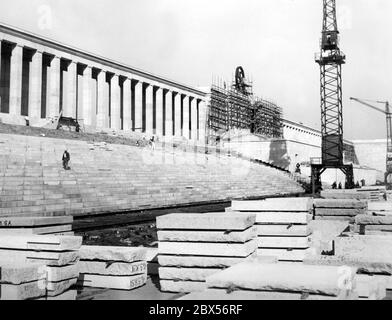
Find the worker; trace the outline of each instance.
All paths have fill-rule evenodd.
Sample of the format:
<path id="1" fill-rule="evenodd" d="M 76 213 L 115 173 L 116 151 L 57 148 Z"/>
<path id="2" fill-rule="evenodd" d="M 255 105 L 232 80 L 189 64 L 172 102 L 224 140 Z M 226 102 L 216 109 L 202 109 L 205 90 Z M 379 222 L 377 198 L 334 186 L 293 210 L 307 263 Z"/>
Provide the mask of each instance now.
<path id="1" fill-rule="evenodd" d="M 337 189 L 337 185 L 336 180 L 332 185 L 332 189 Z"/>
<path id="2" fill-rule="evenodd" d="M 64 152 L 62 159 L 63 165 L 64 170 L 70 170 L 69 166 L 70 156 L 70 155 L 67 149 Z"/>

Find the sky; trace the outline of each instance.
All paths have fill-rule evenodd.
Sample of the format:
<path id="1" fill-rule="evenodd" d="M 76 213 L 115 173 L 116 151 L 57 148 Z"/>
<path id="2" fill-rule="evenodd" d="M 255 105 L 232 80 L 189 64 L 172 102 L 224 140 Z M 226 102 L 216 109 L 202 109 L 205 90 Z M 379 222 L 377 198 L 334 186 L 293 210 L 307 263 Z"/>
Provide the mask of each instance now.
<path id="1" fill-rule="evenodd" d="M 8 24 L 55 40 L 191 86 L 203 87 L 210 86 L 214 76 L 230 80 L 237 66 L 243 66 L 246 74 L 253 82 L 255 95 L 278 103 L 283 109 L 285 118 L 320 130 L 320 78 L 319 67 L 314 61 L 314 55 L 318 51 L 322 25 L 322 0 L 14 0 L 0 2 L 0 22 Z M 382 139 L 386 137 L 385 116 L 349 100 L 350 96 L 373 100 L 392 100 L 392 43 L 391 39 L 392 27 L 392 0 L 337 0 L 338 25 L 341 33 L 341 48 L 347 57 L 347 63 L 343 67 L 343 86 L 344 134 L 346 139 Z"/>

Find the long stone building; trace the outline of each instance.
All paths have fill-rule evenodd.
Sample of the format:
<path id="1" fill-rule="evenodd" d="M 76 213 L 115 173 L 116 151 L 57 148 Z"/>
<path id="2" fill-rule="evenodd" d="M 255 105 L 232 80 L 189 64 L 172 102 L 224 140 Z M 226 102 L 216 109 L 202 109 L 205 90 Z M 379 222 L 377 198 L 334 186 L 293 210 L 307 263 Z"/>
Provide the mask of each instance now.
<path id="1" fill-rule="evenodd" d="M 77 120 L 85 130 L 93 132 L 97 130 L 134 131 L 165 138 L 181 137 L 191 141 L 204 143 L 207 113 L 206 108 L 206 93 L 198 89 L 172 81 L 78 49 L 5 25 L 0 25 L 1 58 L 0 71 L 1 76 L 0 101 L 0 119 L 5 123 L 25 125 L 27 116 L 31 126 L 42 126 L 60 116 Z"/>

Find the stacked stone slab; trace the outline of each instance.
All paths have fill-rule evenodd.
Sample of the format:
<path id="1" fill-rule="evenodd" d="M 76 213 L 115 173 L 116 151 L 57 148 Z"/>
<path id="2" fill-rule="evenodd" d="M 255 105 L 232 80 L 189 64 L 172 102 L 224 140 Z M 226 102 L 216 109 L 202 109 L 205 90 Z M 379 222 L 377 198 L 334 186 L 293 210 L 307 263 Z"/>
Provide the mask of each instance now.
<path id="1" fill-rule="evenodd" d="M 387 192 L 385 186 L 376 186 L 374 187 L 364 187 L 360 189 L 356 189 L 357 192 L 361 193 L 365 193 L 369 194 L 369 200 L 372 202 L 376 202 L 386 200 L 387 196 Z"/>
<path id="2" fill-rule="evenodd" d="M 84 287 L 107 288 L 121 290 L 133 290 L 146 284 L 147 280 L 147 250 L 144 248 L 118 247 L 82 246 L 80 253 L 80 260 L 79 264 L 80 274 L 78 282 L 79 286 Z"/>
<path id="3" fill-rule="evenodd" d="M 392 235 L 392 215 L 384 216 L 360 215 L 355 218 L 355 231 L 361 235 Z"/>
<path id="4" fill-rule="evenodd" d="M 361 298 L 373 299 L 374 297 L 381 299 L 385 296 L 383 289 L 392 290 L 392 253 L 391 249 L 392 243 L 392 236 L 355 235 L 350 237 L 339 237 L 334 240 L 334 245 L 335 251 L 333 256 L 307 256 L 304 262 L 306 264 L 316 265 L 349 266 L 356 267 L 361 280 L 360 290 L 368 290 L 368 298 L 365 294 L 360 293 Z"/>
<path id="5" fill-rule="evenodd" d="M 0 218 L 0 236 L 5 235 L 27 234 L 32 235 L 68 235 L 73 236 L 72 228 L 73 218 L 72 216 L 63 216 L 59 217 L 6 217 Z"/>
<path id="6" fill-rule="evenodd" d="M 254 260 L 250 260 L 234 266 L 221 272 L 208 277 L 206 281 L 208 290 L 203 292 L 199 295 L 195 294 L 185 297 L 185 299 L 200 300 L 211 298 L 211 293 L 215 294 L 214 300 L 222 299 L 227 300 L 302 300 L 334 300 L 339 299 L 346 300 L 358 298 L 356 290 L 356 268 L 351 268 L 345 273 L 339 272 L 339 267 L 329 266 L 314 266 L 297 263 L 286 263 L 268 264 Z"/>
<path id="7" fill-rule="evenodd" d="M 258 237 L 258 256 L 276 256 L 281 261 L 302 261 L 305 255 L 309 251 L 310 245 L 310 237 L 312 232 L 309 226 L 312 216 L 311 214 L 312 202 L 310 198 L 277 198 L 258 201 L 233 201 L 230 210 L 233 213 L 248 214 L 256 214 L 256 225 Z"/>
<path id="8" fill-rule="evenodd" d="M 315 220 L 335 220 L 348 221 L 354 223 L 356 216 L 362 214 L 366 214 L 368 205 L 367 201 L 360 200 L 354 199 L 314 199 L 314 212 Z"/>
<path id="9" fill-rule="evenodd" d="M 159 249 L 158 261 L 160 266 L 159 271 L 161 290 L 167 292 L 191 292 L 202 291 L 206 289 L 205 281 L 207 277 L 244 260 L 256 254 L 257 246 L 257 232 L 254 226 L 255 220 L 255 215 L 217 213 L 199 214 L 188 214 L 174 214 L 158 217 L 157 222 Z"/>
<path id="10" fill-rule="evenodd" d="M 391 215 L 392 217 L 392 202 L 390 201 L 382 201 L 378 202 L 370 202 L 368 205 L 368 214 L 379 216 L 386 216 Z"/>
<path id="11" fill-rule="evenodd" d="M 4 262 L 0 262 L 0 300 L 25 300 L 41 298 L 46 296 L 46 266 L 41 264 L 15 264 Z"/>
<path id="12" fill-rule="evenodd" d="M 39 263 L 45 265 L 46 279 L 46 296 L 53 298 L 57 297 L 68 291 L 71 287 L 75 285 L 79 275 L 79 271 L 77 263 L 79 259 L 79 252 L 82 242 L 82 237 L 66 236 L 27 235 L 21 234 L 19 235 L 12 235 L 0 236 L 0 264 L 12 263 L 18 266 L 33 263 Z"/>
<path id="13" fill-rule="evenodd" d="M 331 190 L 322 190 L 320 194 L 322 198 L 327 199 L 351 199 L 366 200 L 370 200 L 371 197 L 370 192 L 364 192 L 366 191 L 359 192 L 355 190 L 335 190 L 329 189 Z"/>

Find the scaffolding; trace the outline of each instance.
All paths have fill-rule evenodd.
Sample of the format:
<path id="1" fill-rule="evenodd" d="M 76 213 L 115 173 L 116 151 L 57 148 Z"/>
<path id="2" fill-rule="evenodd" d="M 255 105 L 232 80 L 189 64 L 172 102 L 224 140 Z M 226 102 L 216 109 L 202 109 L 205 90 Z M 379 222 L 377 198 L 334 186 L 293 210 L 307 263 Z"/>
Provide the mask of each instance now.
<path id="1" fill-rule="evenodd" d="M 271 102 L 266 100 L 257 98 L 254 103 L 253 128 L 252 126 L 251 132 L 255 134 L 264 136 L 272 138 L 283 138 L 282 110 L 282 108 Z"/>

